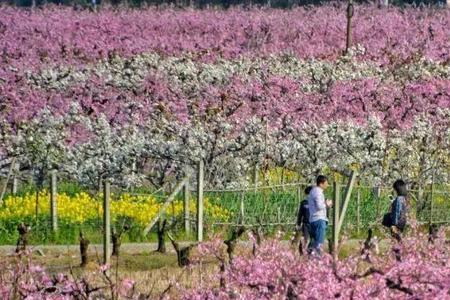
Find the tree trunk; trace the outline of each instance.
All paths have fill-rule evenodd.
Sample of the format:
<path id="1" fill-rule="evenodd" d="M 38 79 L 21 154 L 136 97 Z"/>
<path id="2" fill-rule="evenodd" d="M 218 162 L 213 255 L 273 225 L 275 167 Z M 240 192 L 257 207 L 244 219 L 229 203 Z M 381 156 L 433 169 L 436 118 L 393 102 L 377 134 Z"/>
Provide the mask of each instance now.
<path id="1" fill-rule="evenodd" d="M 165 218 L 165 220 L 161 222 L 161 220 L 159 221 L 158 226 L 157 234 L 158 238 L 158 245 L 157 252 L 164 253 L 166 253 L 165 240 L 165 236 L 167 220 Z"/>
<path id="2" fill-rule="evenodd" d="M 190 263 L 190 251 L 198 244 L 192 244 L 186 247 L 182 248 L 180 247 L 179 243 L 174 240 L 172 236 L 168 232 L 168 236 L 177 254 L 178 262 L 179 267 L 184 267 L 189 265 Z"/>
<path id="3" fill-rule="evenodd" d="M 87 265 L 88 261 L 88 249 L 90 242 L 90 241 L 84 238 L 82 232 L 80 232 L 80 245 L 81 263 L 80 267 L 84 267 Z"/>
<path id="4" fill-rule="evenodd" d="M 29 228 L 26 224 L 22 223 L 17 227 L 19 234 L 19 236 L 16 247 L 16 253 L 22 252 L 25 251 L 28 244 L 28 234 Z"/>
<path id="5" fill-rule="evenodd" d="M 112 235 L 112 243 L 113 245 L 112 256 L 119 256 L 121 243 L 121 234 L 118 233 L 114 231 Z"/>
<path id="6" fill-rule="evenodd" d="M 348 6 L 347 9 L 347 24 L 346 43 L 346 49 L 345 53 L 348 54 L 350 49 L 352 45 L 352 28 L 351 23 L 354 11 L 353 12 L 353 7 L 352 0 L 349 0 Z"/>
<path id="7" fill-rule="evenodd" d="M 234 228 L 232 231 L 231 237 L 227 240 L 224 241 L 227 247 L 227 251 L 229 259 L 229 262 L 232 263 L 234 256 L 235 247 L 236 247 L 238 239 L 240 238 L 245 231 L 245 229 L 244 227 L 240 227 L 238 228 Z"/>

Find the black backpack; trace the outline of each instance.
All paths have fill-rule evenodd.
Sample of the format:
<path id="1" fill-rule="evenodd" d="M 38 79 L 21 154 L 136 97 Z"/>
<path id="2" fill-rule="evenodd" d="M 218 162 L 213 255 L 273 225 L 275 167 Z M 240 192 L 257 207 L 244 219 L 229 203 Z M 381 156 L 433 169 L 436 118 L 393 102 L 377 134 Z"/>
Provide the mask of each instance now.
<path id="1" fill-rule="evenodd" d="M 389 228 L 392 226 L 393 226 L 392 221 L 391 213 L 389 212 L 387 213 L 383 216 L 382 225 Z"/>
<path id="2" fill-rule="evenodd" d="M 390 227 L 395 226 L 401 230 L 405 228 L 407 221 L 407 198 L 405 197 L 397 197 L 396 200 L 401 202 L 400 203 L 400 215 L 397 223 L 395 225 L 395 219 L 394 221 L 393 214 L 395 201 L 392 203 L 390 212 L 387 213 L 383 216 L 382 225 L 386 227 Z"/>

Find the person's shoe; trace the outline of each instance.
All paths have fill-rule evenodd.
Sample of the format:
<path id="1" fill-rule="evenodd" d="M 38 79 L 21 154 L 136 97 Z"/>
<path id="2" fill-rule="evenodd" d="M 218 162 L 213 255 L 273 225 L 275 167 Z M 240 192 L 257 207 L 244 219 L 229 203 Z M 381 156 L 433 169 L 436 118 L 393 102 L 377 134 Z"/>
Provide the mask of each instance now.
<path id="1" fill-rule="evenodd" d="M 312 249 L 312 250 L 309 254 L 308 252 L 308 257 L 311 258 L 321 258 L 322 254 L 320 249 Z"/>

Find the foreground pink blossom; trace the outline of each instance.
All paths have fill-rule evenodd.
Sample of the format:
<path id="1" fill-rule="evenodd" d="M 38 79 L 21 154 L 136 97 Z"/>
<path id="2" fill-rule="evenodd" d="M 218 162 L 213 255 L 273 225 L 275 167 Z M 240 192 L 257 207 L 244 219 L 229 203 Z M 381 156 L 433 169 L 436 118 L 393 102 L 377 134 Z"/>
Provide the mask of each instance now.
<path id="1" fill-rule="evenodd" d="M 174 280 L 163 295 L 159 295 L 164 299 L 328 299 L 450 299 L 450 249 L 443 230 L 432 241 L 425 235 L 413 230 L 409 236 L 403 237 L 402 243 L 392 240 L 388 248 L 382 250 L 380 254 L 352 249 L 354 254 L 336 261 L 326 254 L 320 258 L 312 258 L 302 257 L 287 243 L 278 239 L 263 239 L 259 245 L 254 237 L 250 235 L 250 241 L 243 243 L 239 252 L 230 262 L 227 258 L 223 240 L 215 238 L 198 246 L 198 253 L 192 260 L 194 268 L 200 267 L 202 263 L 211 264 L 211 257 L 215 257 L 220 270 L 217 274 L 209 271 L 202 274 L 203 280 L 188 284 L 194 288 L 183 288 L 183 283 Z M 115 296 L 119 299 L 151 299 L 150 295 L 142 294 L 136 287 L 136 282 L 131 279 L 124 279 L 117 283 L 107 275 L 108 267 L 101 267 L 97 273 L 92 274 L 99 278 L 103 276 L 108 284 L 98 286 L 84 278 L 76 279 L 66 274 L 48 275 L 44 269 L 23 258 L 13 264 L 5 265 L 0 274 L 0 297 L 6 300 L 15 294 L 25 299 L 90 299 Z M 256 249 L 250 251 L 253 243 Z"/>
<path id="2" fill-rule="evenodd" d="M 232 263 L 228 263 L 224 272 L 211 277 L 211 281 L 216 282 L 216 287 L 204 286 L 186 292 L 184 299 L 394 299 L 450 299 L 450 251 L 442 231 L 440 237 L 432 242 L 428 242 L 428 237 L 422 234 L 405 238 L 401 245 L 393 241 L 390 249 L 378 256 L 373 253 L 366 255 L 353 255 L 341 260 L 334 262 L 331 256 L 326 255 L 320 259 L 300 257 L 287 245 L 277 240 L 266 240 L 257 249 L 255 255 L 242 255 L 235 258 Z M 220 243 L 213 241 L 202 246 L 202 254 L 223 255 L 224 249 Z M 223 282 L 222 287 L 218 288 L 220 277 Z"/>

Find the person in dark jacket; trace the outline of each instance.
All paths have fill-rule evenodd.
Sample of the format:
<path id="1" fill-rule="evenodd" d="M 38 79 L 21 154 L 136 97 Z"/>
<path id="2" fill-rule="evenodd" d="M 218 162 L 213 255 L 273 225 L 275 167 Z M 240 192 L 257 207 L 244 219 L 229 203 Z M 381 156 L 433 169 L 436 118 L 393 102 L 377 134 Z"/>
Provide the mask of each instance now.
<path id="1" fill-rule="evenodd" d="M 390 228 L 394 237 L 398 240 L 402 240 L 400 234 L 404 231 L 407 224 L 408 202 L 408 192 L 406 187 L 406 183 L 402 180 L 398 180 L 392 185 L 397 195 L 391 205 L 390 210 L 384 217 L 383 221 L 383 225 Z"/>
<path id="2" fill-rule="evenodd" d="M 299 206 L 297 218 L 296 227 L 298 233 L 301 233 L 302 237 L 302 238 L 299 245 L 299 251 L 302 255 L 303 253 L 303 249 L 307 247 L 309 248 L 310 236 L 309 210 L 308 201 L 309 200 L 305 199 L 301 202 Z M 309 194 L 312 189 L 312 186 L 308 186 L 304 191 L 306 198 Z"/>

